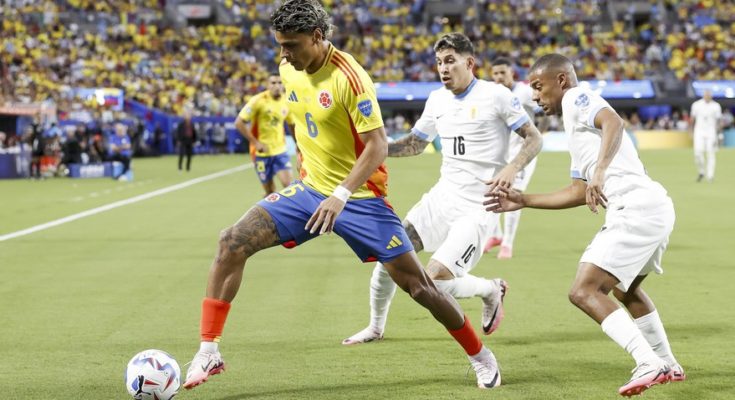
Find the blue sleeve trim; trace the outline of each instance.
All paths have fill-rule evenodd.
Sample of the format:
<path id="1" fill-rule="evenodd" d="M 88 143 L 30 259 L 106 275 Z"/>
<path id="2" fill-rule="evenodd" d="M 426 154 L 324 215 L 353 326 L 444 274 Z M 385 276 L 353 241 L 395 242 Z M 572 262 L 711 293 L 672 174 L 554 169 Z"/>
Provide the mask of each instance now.
<path id="1" fill-rule="evenodd" d="M 412 134 L 418 137 L 423 140 L 428 141 L 430 136 L 422 132 L 415 128 L 412 128 L 411 133 Z"/>
<path id="2" fill-rule="evenodd" d="M 528 116 L 524 114 L 524 116 L 510 126 L 508 127 L 513 131 L 515 131 L 526 123 L 530 122 L 530 120 Z"/>
<path id="3" fill-rule="evenodd" d="M 580 171 L 576 170 L 571 170 L 571 178 L 575 179 L 579 179 L 584 180 L 586 181 L 582 175 Z"/>

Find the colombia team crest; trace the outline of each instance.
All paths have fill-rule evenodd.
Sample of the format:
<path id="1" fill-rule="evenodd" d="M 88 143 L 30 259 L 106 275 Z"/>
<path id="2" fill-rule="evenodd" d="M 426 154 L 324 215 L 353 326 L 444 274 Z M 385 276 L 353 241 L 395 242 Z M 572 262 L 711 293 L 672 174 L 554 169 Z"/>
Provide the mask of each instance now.
<path id="1" fill-rule="evenodd" d="M 318 100 L 319 104 L 325 109 L 326 109 L 330 108 L 333 102 L 332 96 L 327 90 L 323 90 L 319 93 Z"/>

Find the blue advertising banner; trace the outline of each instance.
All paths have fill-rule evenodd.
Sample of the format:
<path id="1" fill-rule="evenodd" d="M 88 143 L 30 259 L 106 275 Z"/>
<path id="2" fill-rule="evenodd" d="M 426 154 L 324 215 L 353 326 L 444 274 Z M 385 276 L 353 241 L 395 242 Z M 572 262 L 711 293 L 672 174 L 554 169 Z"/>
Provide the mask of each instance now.
<path id="1" fill-rule="evenodd" d="M 652 82 L 648 80 L 634 80 L 612 81 L 597 80 L 595 81 L 584 81 L 580 82 L 580 86 L 584 86 L 599 92 L 603 98 L 610 99 L 646 99 L 655 98 L 656 94 Z M 425 101 L 431 92 L 443 86 L 440 82 L 375 82 L 378 101 Z"/>
<path id="2" fill-rule="evenodd" d="M 735 98 L 735 81 L 693 81 L 692 86 L 697 97 L 702 97 L 704 91 L 708 89 L 711 90 L 713 98 Z"/>

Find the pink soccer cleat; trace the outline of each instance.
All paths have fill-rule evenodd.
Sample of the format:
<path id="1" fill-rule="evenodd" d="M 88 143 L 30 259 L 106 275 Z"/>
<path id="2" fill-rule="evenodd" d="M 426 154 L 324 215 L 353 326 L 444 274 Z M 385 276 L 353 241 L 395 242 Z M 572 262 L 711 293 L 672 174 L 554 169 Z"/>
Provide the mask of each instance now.
<path id="1" fill-rule="evenodd" d="M 502 238 L 495 237 L 491 237 L 487 242 L 484 247 L 483 252 L 486 253 L 488 252 L 495 247 L 499 246 L 502 242 Z"/>
<path id="2" fill-rule="evenodd" d="M 662 360 L 658 360 L 651 362 L 645 362 L 637 366 L 633 371 L 633 375 L 629 381 L 619 389 L 619 393 L 623 396 L 629 397 L 640 394 L 652 386 L 668 382 L 670 378 L 671 368 Z"/>
<path id="3" fill-rule="evenodd" d="M 507 282 L 499 278 L 491 280 L 497 288 L 487 297 L 482 298 L 483 303 L 482 318 L 482 328 L 485 335 L 489 335 L 499 328 L 499 326 L 504 317 L 503 303 L 504 297 L 507 292 L 508 288 Z"/>
<path id="4" fill-rule="evenodd" d="M 352 345 L 371 342 L 374 341 L 378 341 L 383 339 L 383 333 L 378 331 L 371 327 L 367 327 L 361 331 L 342 341 L 342 345 Z"/>
<path id="5" fill-rule="evenodd" d="M 210 376 L 218 374 L 225 370 L 225 364 L 219 352 L 211 353 L 199 351 L 191 362 L 186 376 L 186 380 L 183 386 L 187 389 L 191 389 L 206 382 Z"/>
<path id="6" fill-rule="evenodd" d="M 498 259 L 511 259 L 513 254 L 512 249 L 511 247 L 505 246 L 501 246 L 500 250 L 497 256 Z"/>

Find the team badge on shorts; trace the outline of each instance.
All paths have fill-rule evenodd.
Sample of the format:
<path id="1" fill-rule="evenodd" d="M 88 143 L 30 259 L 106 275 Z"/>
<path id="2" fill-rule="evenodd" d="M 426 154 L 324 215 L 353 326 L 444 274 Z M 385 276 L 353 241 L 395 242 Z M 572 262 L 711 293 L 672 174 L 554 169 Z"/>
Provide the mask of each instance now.
<path id="1" fill-rule="evenodd" d="M 358 103 L 358 108 L 361 113 L 366 117 L 369 117 L 372 113 L 372 104 L 371 100 L 367 99 L 369 100 L 365 100 Z"/>
<path id="2" fill-rule="evenodd" d="M 584 107 L 588 106 L 590 102 L 589 98 L 586 94 L 582 93 L 575 101 L 575 105 L 579 107 Z"/>
<path id="3" fill-rule="evenodd" d="M 268 202 L 274 203 L 280 199 L 280 194 L 276 193 L 272 193 L 267 196 L 266 196 L 264 200 Z"/>
<path id="4" fill-rule="evenodd" d="M 331 106 L 333 102 L 331 94 L 328 91 L 324 90 L 319 93 L 318 97 L 318 101 L 321 106 L 325 109 L 327 109 Z"/>

